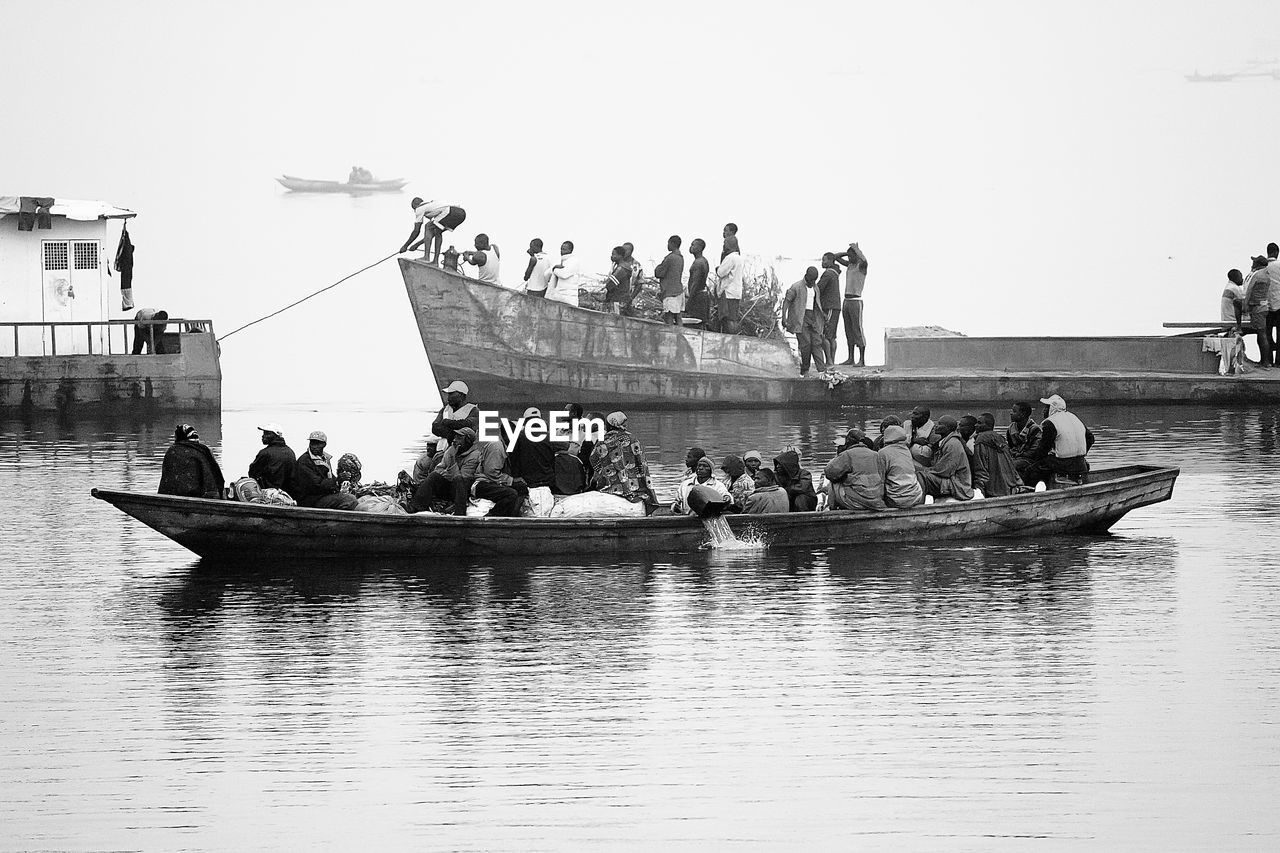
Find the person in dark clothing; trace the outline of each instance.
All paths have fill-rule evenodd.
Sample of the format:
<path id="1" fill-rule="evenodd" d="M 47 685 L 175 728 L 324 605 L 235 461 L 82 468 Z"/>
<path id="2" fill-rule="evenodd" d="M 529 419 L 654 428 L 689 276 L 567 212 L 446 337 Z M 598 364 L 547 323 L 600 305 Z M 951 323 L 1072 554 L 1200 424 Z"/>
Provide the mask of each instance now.
<path id="1" fill-rule="evenodd" d="M 800 376 L 807 376 L 812 361 L 821 373 L 827 368 L 824 326 L 826 313 L 823 309 L 821 293 L 817 286 L 819 275 L 817 268 L 810 266 L 802 279 L 789 287 L 784 297 L 782 312 L 784 329 L 796 336 L 800 359 Z"/>
<path id="2" fill-rule="evenodd" d="M 663 322 L 682 327 L 682 315 L 684 308 L 684 287 L 682 281 L 684 266 L 684 258 L 680 251 L 682 240 L 678 235 L 672 235 L 668 242 L 668 254 L 654 269 L 654 277 L 659 280 L 659 293 L 663 303 Z"/>
<path id="3" fill-rule="evenodd" d="M 1041 433 L 1040 425 L 1032 417 L 1032 407 L 1027 403 L 1019 401 L 1012 404 L 1010 412 L 1011 424 L 1007 427 L 1005 437 L 1018 472 L 1021 476 L 1031 463 L 1031 456 L 1039 444 Z"/>
<path id="4" fill-rule="evenodd" d="M 162 470 L 158 493 L 168 495 L 222 499 L 225 485 L 224 477 L 210 448 L 201 442 L 195 428 L 188 424 L 180 424 L 175 429 L 174 443 L 167 451 L 162 463 Z"/>
<path id="5" fill-rule="evenodd" d="M 451 501 L 453 515 L 465 515 L 469 500 L 471 485 L 474 481 L 481 462 L 480 449 L 476 442 L 476 432 L 467 426 L 456 430 L 435 469 L 430 472 L 426 479 L 417 485 L 411 500 L 416 511 L 430 510 L 435 500 Z"/>
<path id="6" fill-rule="evenodd" d="M 582 440 L 579 447 L 578 455 L 583 467 L 588 483 L 583 490 L 591 490 L 595 487 L 590 485 L 590 475 L 592 470 L 591 455 L 597 441 L 587 438 L 584 430 Z M 597 411 L 592 411 L 585 414 L 583 420 L 603 425 L 606 419 L 605 413 Z"/>
<path id="7" fill-rule="evenodd" d="M 1083 482 L 1089 470 L 1086 455 L 1095 442 L 1094 435 L 1075 414 L 1067 411 L 1066 403 L 1060 395 L 1055 394 L 1040 400 L 1045 406 L 1042 419 L 1040 442 L 1030 458 L 1032 463 L 1023 474 L 1023 480 L 1027 486 L 1035 487 L 1038 482 L 1043 481 L 1048 485 L 1060 474 Z"/>
<path id="8" fill-rule="evenodd" d="M 902 419 L 895 415 L 888 415 L 881 420 L 879 434 L 873 443 L 873 449 L 879 451 L 884 447 L 885 441 L 885 430 L 890 426 L 902 426 Z"/>
<path id="9" fill-rule="evenodd" d="M 295 475 L 290 493 L 300 506 L 328 509 L 354 510 L 359 502 L 352 494 L 340 492 L 332 456 L 325 451 L 327 436 L 323 431 L 313 431 L 309 437 L 308 450 L 297 456 Z"/>
<path id="10" fill-rule="evenodd" d="M 296 466 L 296 456 L 286 444 L 281 427 L 275 423 L 268 423 L 258 427 L 262 434 L 261 439 L 264 446 L 249 466 L 248 473 L 262 488 L 278 488 L 292 494 L 292 490 Z"/>
<path id="11" fill-rule="evenodd" d="M 827 365 L 834 365 L 837 345 L 836 337 L 841 316 L 842 302 L 840 279 L 840 269 L 836 261 L 834 253 L 828 252 L 823 255 L 821 263 L 823 268 L 817 287 L 821 301 L 824 318 L 822 333 Z"/>
<path id="12" fill-rule="evenodd" d="M 976 431 L 973 437 L 972 474 L 972 485 L 988 497 L 997 497 L 1015 493 L 1022 482 L 1004 435 L 994 430 L 995 420 L 993 413 L 985 412 L 978 416 Z"/>
<path id="13" fill-rule="evenodd" d="M 161 337 L 165 331 L 168 319 L 167 311 L 144 308 L 138 310 L 135 316 L 134 337 L 132 348 L 132 355 L 142 355 L 145 346 L 148 353 L 155 354 L 160 352 Z"/>
<path id="14" fill-rule="evenodd" d="M 799 512 L 816 510 L 817 498 L 811 473 L 801 467 L 798 452 L 794 450 L 787 450 L 774 459 L 774 472 L 778 483 L 788 494 L 790 511 Z"/>
<path id="15" fill-rule="evenodd" d="M 475 404 L 466 402 L 469 391 L 468 385 L 460 380 L 455 380 L 442 389 L 445 405 L 437 414 L 432 424 L 432 434 L 437 437 L 434 450 L 439 453 L 444 451 L 457 429 L 464 427 L 468 427 L 478 434 L 479 430 L 479 411 Z"/>
<path id="16" fill-rule="evenodd" d="M 529 488 L 551 487 L 555 478 L 555 465 L 556 449 L 549 440 L 533 441 L 521 429 L 508 458 L 511 477 L 523 480 Z M 523 413 L 522 422 L 531 418 L 542 420 L 541 410 L 531 406 Z"/>
<path id="17" fill-rule="evenodd" d="M 704 256 L 706 244 L 702 238 L 696 238 L 691 242 L 689 249 L 694 258 L 689 268 L 688 281 L 688 293 L 684 315 L 699 319 L 701 328 L 707 328 L 710 322 L 710 314 L 711 302 L 707 282 L 710 272 L 709 262 Z"/>

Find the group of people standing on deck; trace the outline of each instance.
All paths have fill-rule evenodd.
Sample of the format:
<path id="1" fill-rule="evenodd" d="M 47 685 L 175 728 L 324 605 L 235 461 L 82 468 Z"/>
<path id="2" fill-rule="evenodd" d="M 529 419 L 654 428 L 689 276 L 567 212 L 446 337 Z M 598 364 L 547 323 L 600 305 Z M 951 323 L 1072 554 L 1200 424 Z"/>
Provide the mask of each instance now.
<path id="1" fill-rule="evenodd" d="M 835 364 L 837 332 L 843 318 L 848 348 L 847 365 L 865 366 L 866 341 L 863 327 L 862 296 L 867 273 L 867 260 L 857 243 L 851 243 L 845 252 L 826 252 L 821 259 L 822 270 L 812 266 L 786 293 L 783 306 L 783 327 L 798 338 L 802 364 L 801 375 L 807 375 L 811 359 L 820 371 Z M 690 323 L 712 331 L 734 334 L 740 330 L 745 268 L 738 238 L 738 226 L 731 222 L 722 227 L 722 252 L 714 267 L 705 256 L 707 241 L 697 237 L 687 246 L 692 259 L 686 267 L 682 236 L 673 234 L 667 241 L 667 253 L 652 272 L 662 304 L 662 321 L 678 326 Z M 571 241 L 562 242 L 558 259 L 546 253 L 543 239 L 533 238 L 526 251 L 528 258 L 519 288 L 529 295 L 578 306 L 582 267 Z M 441 264 L 443 236 L 466 220 L 464 209 L 415 197 L 411 203 L 414 213 L 414 228 L 400 248 L 401 253 L 425 247 L 427 261 Z M 604 312 L 619 315 L 637 298 L 647 277 L 630 241 L 612 248 L 609 273 L 604 277 Z M 475 250 L 442 253 L 445 268 L 455 268 L 458 261 L 474 266 L 477 279 L 499 285 L 501 255 L 498 247 L 483 232 L 474 238 Z M 844 270 L 843 294 L 839 278 Z"/>
<path id="2" fill-rule="evenodd" d="M 1273 242 L 1267 245 L 1266 254 L 1252 257 L 1250 271 L 1246 276 L 1238 269 L 1229 269 L 1221 300 L 1221 320 L 1225 323 L 1235 323 L 1237 332 L 1242 332 L 1246 321 L 1255 333 L 1260 356 L 1258 365 L 1260 369 L 1268 370 L 1280 363 L 1280 355 L 1277 351 L 1280 340 L 1280 245 Z"/>

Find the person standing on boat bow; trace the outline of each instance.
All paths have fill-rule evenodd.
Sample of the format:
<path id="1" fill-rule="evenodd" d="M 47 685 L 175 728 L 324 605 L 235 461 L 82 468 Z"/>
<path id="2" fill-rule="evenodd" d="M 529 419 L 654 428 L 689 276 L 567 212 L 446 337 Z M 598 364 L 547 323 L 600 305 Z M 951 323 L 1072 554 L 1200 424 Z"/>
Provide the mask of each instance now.
<path id="1" fill-rule="evenodd" d="M 668 242 L 668 255 L 654 268 L 654 275 L 659 281 L 659 294 L 662 299 L 662 318 L 664 323 L 682 326 L 682 315 L 684 308 L 684 289 L 682 281 L 684 266 L 684 259 L 680 249 L 683 240 L 677 235 L 672 235 Z"/>
<path id="2" fill-rule="evenodd" d="M 425 258 L 429 263 L 438 264 L 442 246 L 444 233 L 455 229 L 465 221 L 466 213 L 462 208 L 432 201 L 425 201 L 420 197 L 414 197 L 410 203 L 414 213 L 414 225 L 413 230 L 400 249 L 401 253 L 412 251 L 423 245 Z"/>
<path id="3" fill-rule="evenodd" d="M 545 298 L 547 294 L 550 272 L 550 262 L 543 250 L 543 241 L 537 237 L 530 241 L 528 250 L 529 260 L 523 277 L 526 295 L 541 298 Z"/>
<path id="4" fill-rule="evenodd" d="M 485 234 L 481 233 L 474 238 L 475 251 L 462 252 L 462 261 L 477 267 L 477 277 L 480 281 L 495 284 L 500 284 L 499 271 L 500 253 L 496 244 L 491 244 L 489 237 Z"/>
<path id="5" fill-rule="evenodd" d="M 474 404 L 465 402 L 470 389 L 465 382 L 455 380 L 442 389 L 445 401 L 445 405 L 436 416 L 431 428 L 432 434 L 437 437 L 435 443 L 436 454 L 444 451 L 456 431 L 467 426 L 475 433 L 479 433 L 479 410 Z"/>
<path id="6" fill-rule="evenodd" d="M 579 306 L 579 296 L 578 287 L 580 271 L 580 264 L 574 253 L 575 247 L 571 241 L 564 241 L 561 246 L 561 256 L 559 262 L 552 267 L 548 274 L 548 284 L 546 297 L 550 300 L 577 307 Z"/>

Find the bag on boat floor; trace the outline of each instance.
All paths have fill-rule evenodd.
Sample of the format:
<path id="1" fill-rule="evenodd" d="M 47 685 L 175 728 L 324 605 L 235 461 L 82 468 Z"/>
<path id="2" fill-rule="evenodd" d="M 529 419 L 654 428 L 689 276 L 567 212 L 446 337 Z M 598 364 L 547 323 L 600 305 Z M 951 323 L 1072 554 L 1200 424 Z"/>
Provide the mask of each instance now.
<path id="1" fill-rule="evenodd" d="M 556 503 L 554 495 L 549 487 L 530 487 L 527 501 L 522 510 L 522 517 L 550 517 Z"/>
<path id="2" fill-rule="evenodd" d="M 288 493 L 281 489 L 275 488 L 267 488 L 261 490 L 261 496 L 251 502 L 279 506 L 297 506 L 296 502 Z"/>
<path id="3" fill-rule="evenodd" d="M 494 505 L 493 501 L 481 498 L 473 498 L 469 501 L 466 513 L 466 517 L 483 517 L 488 515 Z"/>
<path id="4" fill-rule="evenodd" d="M 405 510 L 393 496 L 385 495 L 370 495 L 358 497 L 355 511 L 379 514 L 402 515 L 407 514 Z"/>
<path id="5" fill-rule="evenodd" d="M 571 518 L 594 517 L 644 517 L 646 513 L 644 503 L 634 503 L 618 496 L 600 492 L 589 492 L 566 496 L 557 501 L 550 517 Z"/>
<path id="6" fill-rule="evenodd" d="M 229 499 L 243 502 L 259 502 L 262 495 L 262 490 L 255 480 L 246 476 L 233 482 L 229 488 Z"/>

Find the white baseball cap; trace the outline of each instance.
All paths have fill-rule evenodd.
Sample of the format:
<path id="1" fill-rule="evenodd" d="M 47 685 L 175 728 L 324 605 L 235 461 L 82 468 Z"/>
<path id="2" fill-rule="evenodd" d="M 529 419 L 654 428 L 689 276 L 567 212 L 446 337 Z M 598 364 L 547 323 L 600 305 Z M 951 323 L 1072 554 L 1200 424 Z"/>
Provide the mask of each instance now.
<path id="1" fill-rule="evenodd" d="M 268 422 L 257 427 L 260 430 L 264 432 L 271 432 L 277 435 L 283 436 L 283 428 L 278 423 L 272 422 Z"/>
<path id="2" fill-rule="evenodd" d="M 325 432 L 320 430 L 311 431 L 308 441 L 318 441 L 327 444 L 327 436 Z"/>
<path id="3" fill-rule="evenodd" d="M 454 380 L 442 390 L 444 393 L 459 392 L 465 395 L 469 395 L 469 388 L 466 383 L 459 380 Z"/>
<path id="4" fill-rule="evenodd" d="M 541 411 L 536 407 L 529 407 L 524 412 L 522 418 L 541 418 Z"/>

